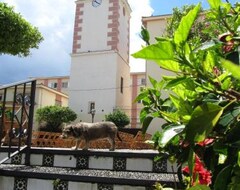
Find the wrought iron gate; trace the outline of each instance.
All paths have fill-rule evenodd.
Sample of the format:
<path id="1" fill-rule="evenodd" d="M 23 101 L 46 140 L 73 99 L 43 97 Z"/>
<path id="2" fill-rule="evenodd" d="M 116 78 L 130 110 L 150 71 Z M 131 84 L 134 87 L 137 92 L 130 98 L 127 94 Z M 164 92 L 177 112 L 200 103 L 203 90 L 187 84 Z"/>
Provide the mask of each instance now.
<path id="1" fill-rule="evenodd" d="M 1 138 L 0 147 L 0 153 L 3 149 L 8 152 L 8 156 L 2 160 L 0 160 L 0 164 L 3 163 L 15 155 L 23 151 L 24 151 L 25 155 L 25 164 L 28 165 L 30 164 L 30 153 L 31 145 L 32 131 L 34 112 L 35 98 L 36 84 L 36 80 L 26 80 L 28 81 L 23 81 L 15 83 L 8 85 L 0 86 L 0 140 Z M 14 153 L 13 150 L 17 150 Z"/>

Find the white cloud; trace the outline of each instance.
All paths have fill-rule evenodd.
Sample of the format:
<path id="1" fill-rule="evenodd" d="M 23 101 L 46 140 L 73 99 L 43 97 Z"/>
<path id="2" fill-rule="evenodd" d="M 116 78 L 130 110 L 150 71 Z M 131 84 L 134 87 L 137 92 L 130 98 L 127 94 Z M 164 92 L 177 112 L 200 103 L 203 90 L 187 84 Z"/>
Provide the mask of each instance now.
<path id="1" fill-rule="evenodd" d="M 141 0 L 141 3 L 140 1 L 132 0 L 128 0 L 129 3 L 131 7 L 132 11 L 130 25 L 130 54 L 131 54 L 141 49 L 141 45 L 145 44 L 144 43 L 140 38 L 139 35 L 142 23 L 143 22 L 141 20 L 143 16 L 148 16 L 152 15 L 153 11 L 153 10 L 150 5 L 150 0 Z M 145 62 L 144 60 L 136 59 L 132 57 L 130 57 L 130 61 L 131 71 L 136 72 L 140 72 L 145 70 Z"/>
<path id="2" fill-rule="evenodd" d="M 1 67 L 0 72 L 0 83 L 14 82 L 18 76 L 21 79 L 25 79 L 29 76 L 60 75 L 67 75 L 69 74 L 71 58 L 70 59 L 69 53 L 71 53 L 72 45 L 75 8 L 75 0 L 38 0 L 40 1 L 32 0 L 0 0 L 0 2 L 5 2 L 14 7 L 16 12 L 20 12 L 25 19 L 38 28 L 44 37 L 44 41 L 40 44 L 40 48 L 37 50 L 32 50 L 32 56 L 27 58 L 21 58 L 10 56 L 0 56 L 0 64 L 4 62 L 4 67 Z M 142 16 L 148 16 L 152 14 L 153 10 L 150 6 L 150 0 L 143 0 L 139 1 L 133 0 L 128 0 L 132 10 L 131 19 L 130 49 L 130 53 L 133 53 L 139 50 L 144 43 L 140 40 L 139 35 L 141 24 L 141 20 Z M 137 60 L 131 57 L 130 60 L 131 71 L 142 71 L 145 69 L 143 60 Z M 18 75 L 8 75 L 12 78 L 6 77 L 5 73 L 14 73 L 18 70 Z"/>
<path id="3" fill-rule="evenodd" d="M 16 12 L 20 12 L 21 15 L 34 26 L 38 27 L 44 38 L 44 41 L 40 45 L 39 50 L 32 50 L 32 55 L 26 58 L 22 58 L 5 55 L 0 57 L 0 63 L 4 63 L 4 67 L 1 67 L 0 74 L 0 83 L 7 83 L 16 81 L 17 76 L 18 80 L 25 79 L 30 76 L 40 76 L 69 75 L 70 69 L 70 65 L 71 59 L 69 55 L 71 53 L 72 45 L 72 40 L 75 9 L 75 5 L 74 0 L 43 0 L 38 1 L 32 0 L 0 0 L 0 2 L 5 2 L 14 7 Z M 16 75 L 10 75 L 6 76 L 5 73 L 13 73 L 15 72 L 18 71 Z"/>

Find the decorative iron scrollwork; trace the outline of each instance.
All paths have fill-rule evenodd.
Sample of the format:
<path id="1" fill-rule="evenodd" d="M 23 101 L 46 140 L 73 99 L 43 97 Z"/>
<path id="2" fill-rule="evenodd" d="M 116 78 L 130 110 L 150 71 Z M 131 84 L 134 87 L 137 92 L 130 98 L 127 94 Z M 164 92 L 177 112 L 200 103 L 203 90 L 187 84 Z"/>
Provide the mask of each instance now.
<path id="1" fill-rule="evenodd" d="M 31 105 L 30 101 L 31 103 L 31 99 L 29 95 L 25 95 L 23 98 L 23 94 L 20 93 L 16 95 L 16 101 L 18 104 L 22 104 L 24 101 L 24 105 L 29 106 Z"/>

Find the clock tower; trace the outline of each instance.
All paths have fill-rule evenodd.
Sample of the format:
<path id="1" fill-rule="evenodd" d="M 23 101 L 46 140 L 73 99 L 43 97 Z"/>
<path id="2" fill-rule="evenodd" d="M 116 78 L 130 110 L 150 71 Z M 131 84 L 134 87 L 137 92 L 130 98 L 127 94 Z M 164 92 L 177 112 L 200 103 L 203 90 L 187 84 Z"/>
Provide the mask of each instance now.
<path id="1" fill-rule="evenodd" d="M 128 0 L 76 0 L 76 8 L 74 28 L 73 45 L 71 57 L 70 86 L 69 84 L 69 105 L 78 115 L 78 121 L 93 122 L 105 120 L 105 115 L 108 114 L 118 107 L 130 115 L 130 108 L 131 104 L 130 99 L 130 78 L 129 55 L 129 28 L 130 14 L 131 10 L 127 1 Z"/>

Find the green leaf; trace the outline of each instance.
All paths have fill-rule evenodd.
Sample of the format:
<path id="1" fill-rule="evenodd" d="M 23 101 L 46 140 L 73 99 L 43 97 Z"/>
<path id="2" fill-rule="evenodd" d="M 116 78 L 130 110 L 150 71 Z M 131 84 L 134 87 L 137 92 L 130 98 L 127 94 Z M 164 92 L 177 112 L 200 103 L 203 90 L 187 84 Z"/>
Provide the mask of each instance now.
<path id="1" fill-rule="evenodd" d="M 177 109 L 179 109 L 179 106 L 181 106 L 180 103 L 180 99 L 172 94 L 169 95 L 170 99 Z"/>
<path id="2" fill-rule="evenodd" d="M 181 83 L 186 81 L 186 77 L 184 76 L 185 77 L 181 77 L 174 79 L 167 83 L 168 84 L 164 87 L 167 89 L 171 88 L 179 84 L 181 84 Z"/>
<path id="3" fill-rule="evenodd" d="M 162 36 L 158 37 L 155 37 L 156 41 L 169 41 L 169 39 L 164 37 L 160 37 Z"/>
<path id="4" fill-rule="evenodd" d="M 145 119 L 149 112 L 148 108 L 143 108 L 140 113 L 140 122 L 143 123 L 144 119 Z"/>
<path id="5" fill-rule="evenodd" d="M 150 36 L 148 31 L 143 25 L 141 28 L 141 33 L 140 37 L 149 45 L 150 45 L 149 40 L 150 40 Z"/>
<path id="6" fill-rule="evenodd" d="M 187 126 L 186 127 L 186 140 L 187 140 L 193 143 L 194 142 L 200 142 L 204 140 L 209 134 L 212 130 L 218 121 L 221 116 L 223 112 L 223 108 L 220 106 L 210 103 L 206 103 L 195 108 L 193 112 L 190 120 Z"/>
<path id="7" fill-rule="evenodd" d="M 228 153 L 228 147 L 226 143 L 219 142 L 215 142 L 217 143 L 214 143 L 213 148 L 216 153 L 221 154 L 227 155 Z"/>
<path id="8" fill-rule="evenodd" d="M 169 112 L 159 111 L 164 119 L 172 123 L 178 123 L 179 121 L 179 115 L 176 113 Z"/>
<path id="9" fill-rule="evenodd" d="M 174 72 L 179 72 L 179 63 L 175 61 L 171 60 L 156 60 L 156 62 L 161 68 Z"/>
<path id="10" fill-rule="evenodd" d="M 170 97 L 170 99 L 174 105 L 178 110 L 178 114 L 182 116 L 180 117 L 187 118 L 189 118 L 193 110 L 192 109 L 191 105 L 189 105 L 189 103 L 180 98 L 177 97 L 171 94 L 169 95 Z M 190 119 L 186 119 L 188 120 Z"/>
<path id="11" fill-rule="evenodd" d="M 218 163 L 219 164 L 224 164 L 227 158 L 227 156 L 223 154 L 219 154 Z"/>
<path id="12" fill-rule="evenodd" d="M 239 136 L 240 132 L 240 122 L 237 122 L 234 127 L 230 130 L 226 136 L 226 139 L 228 143 L 234 143 L 240 141 L 240 134 Z M 234 121 L 235 120 L 231 121 L 234 122 Z M 238 109 L 237 111 L 239 111 Z"/>
<path id="13" fill-rule="evenodd" d="M 240 15 L 238 15 L 234 24 L 234 29 L 237 30 L 240 25 Z"/>
<path id="14" fill-rule="evenodd" d="M 203 62 L 203 66 L 204 72 L 212 73 L 213 71 L 214 65 L 215 67 L 215 62 L 216 58 L 214 57 L 213 53 L 209 51 L 207 54 L 205 61 Z"/>
<path id="15" fill-rule="evenodd" d="M 150 76 L 149 75 L 149 80 L 151 84 L 154 88 L 156 88 L 157 82 L 155 79 Z"/>
<path id="16" fill-rule="evenodd" d="M 233 147 L 239 148 L 240 146 L 240 141 L 237 141 L 233 143 L 230 145 Z"/>
<path id="17" fill-rule="evenodd" d="M 240 168 L 240 151 L 238 151 L 238 158 L 237 163 Z"/>
<path id="18" fill-rule="evenodd" d="M 138 96 L 136 97 L 134 101 L 135 103 L 142 100 L 146 97 L 148 96 L 148 92 L 146 91 L 142 91 L 144 92 L 140 92 Z"/>
<path id="19" fill-rule="evenodd" d="M 221 0 L 208 0 L 208 2 L 211 8 L 214 9 L 218 10 L 220 6 L 221 2 Z"/>
<path id="20" fill-rule="evenodd" d="M 149 116 L 145 118 L 142 125 L 142 133 L 145 134 L 150 124 L 153 119 L 153 117 Z"/>
<path id="21" fill-rule="evenodd" d="M 194 186 L 188 189 L 189 190 L 211 190 L 210 187 L 209 187 L 205 185 L 198 185 Z"/>
<path id="22" fill-rule="evenodd" d="M 220 75 L 215 79 L 212 81 L 217 82 L 221 81 L 219 82 L 221 82 L 231 77 L 229 76 L 232 75 L 228 72 L 224 72 L 224 73 Z"/>
<path id="23" fill-rule="evenodd" d="M 224 59 L 221 59 L 221 63 L 223 67 L 227 70 L 232 73 L 233 77 L 237 78 L 235 79 L 240 79 L 240 66 L 237 65 L 228 60 Z"/>
<path id="24" fill-rule="evenodd" d="M 182 132 L 185 127 L 185 125 L 170 125 L 165 128 L 164 129 L 162 132 L 161 138 L 160 136 L 158 143 L 159 141 L 158 145 L 163 148 L 169 143 L 172 139 L 173 138 L 177 135 L 178 135 Z"/>
<path id="25" fill-rule="evenodd" d="M 211 102 L 212 103 L 219 102 L 219 98 L 218 98 L 217 94 L 211 93 L 206 94 L 203 98 L 203 102 Z M 205 92 L 204 90 L 203 92 Z"/>
<path id="26" fill-rule="evenodd" d="M 224 111 L 224 116 L 223 114 L 219 121 L 219 124 L 226 128 L 231 124 L 234 122 L 235 122 L 237 116 L 240 115 L 240 107 L 238 106 L 236 106 L 231 109 L 225 112 Z M 238 128 L 239 131 L 240 133 L 240 125 L 239 128 L 237 124 L 237 127 L 235 127 L 231 130 L 234 130 Z M 233 137 L 229 138 L 232 139 L 232 138 Z M 235 132 L 236 134 L 236 131 Z M 231 132 L 230 133 L 231 135 Z"/>
<path id="27" fill-rule="evenodd" d="M 149 60 L 170 60 L 174 58 L 173 46 L 171 42 L 169 41 L 161 41 L 155 44 L 150 45 L 137 52 L 131 55 L 134 57 L 137 58 L 143 58 Z"/>
<path id="28" fill-rule="evenodd" d="M 227 166 L 220 171 L 216 178 L 214 185 L 214 190 L 219 190 L 228 189 L 227 187 L 229 182 L 231 178 L 232 166 L 230 165 L 228 166 Z"/>
<path id="29" fill-rule="evenodd" d="M 183 17 L 180 23 L 178 28 L 177 29 L 174 34 L 174 42 L 178 45 L 179 45 L 186 41 L 188 37 L 188 36 L 193 24 L 197 17 L 199 11 L 201 7 L 201 6 L 200 2 L 195 8 L 190 11 L 189 12 L 187 15 Z"/>
<path id="30" fill-rule="evenodd" d="M 188 157 L 188 164 L 189 170 L 190 174 L 189 172 L 191 179 L 193 175 L 194 166 L 195 164 L 194 165 L 195 161 L 195 154 L 193 150 L 191 149 L 190 149 Z"/>

